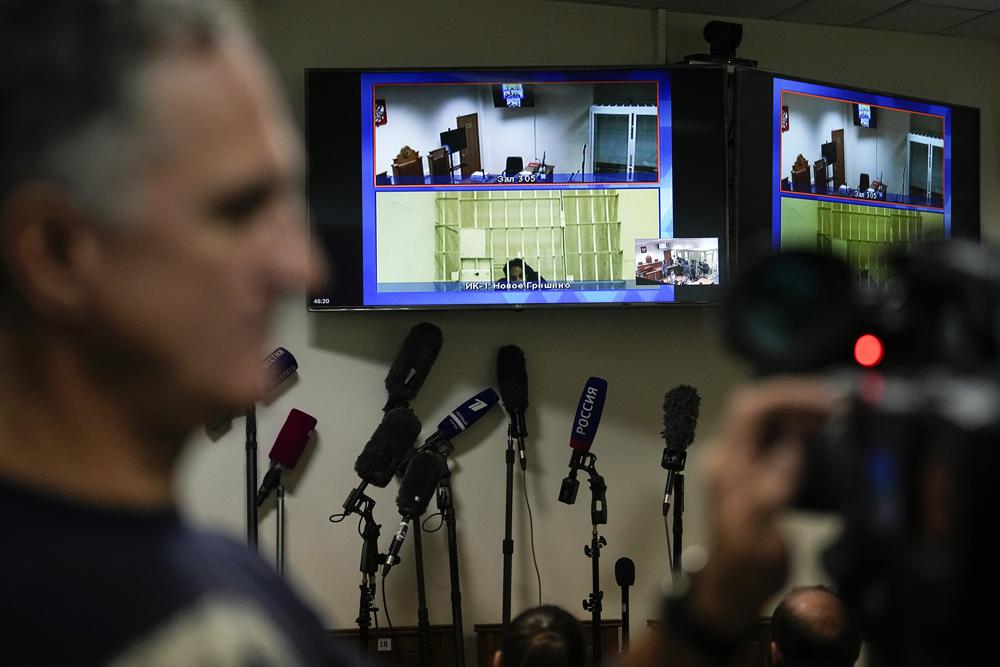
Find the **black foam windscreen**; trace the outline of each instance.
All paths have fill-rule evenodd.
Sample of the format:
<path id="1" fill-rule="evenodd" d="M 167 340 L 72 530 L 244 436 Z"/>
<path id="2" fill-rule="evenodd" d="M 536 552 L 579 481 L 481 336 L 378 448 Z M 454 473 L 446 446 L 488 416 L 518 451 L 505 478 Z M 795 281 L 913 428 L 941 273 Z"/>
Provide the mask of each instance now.
<path id="1" fill-rule="evenodd" d="M 354 468 L 361 479 L 376 487 L 383 488 L 390 482 L 397 468 L 412 448 L 418 437 L 421 429 L 421 422 L 409 408 L 399 407 L 391 410 L 385 414 L 381 422 L 357 459 Z"/>
<path id="2" fill-rule="evenodd" d="M 385 379 L 385 386 L 390 398 L 390 403 L 407 404 L 416 397 L 437 357 L 443 344 L 443 337 L 439 327 L 429 323 L 421 323 L 413 326 L 401 345 Z"/>
<path id="3" fill-rule="evenodd" d="M 698 392 L 694 387 L 687 385 L 678 385 L 665 394 L 663 408 L 664 413 L 663 418 L 664 428 L 661 434 L 668 448 L 672 447 L 685 449 L 693 443 L 699 414 L 700 398 Z"/>
<path id="4" fill-rule="evenodd" d="M 523 352 L 518 346 L 508 345 L 500 348 L 497 358 L 497 375 L 500 392 L 505 409 L 512 414 L 516 411 L 525 411 L 528 406 L 528 381 L 525 360 Z"/>
<path id="5" fill-rule="evenodd" d="M 620 557 L 615 564 L 615 574 L 616 582 L 619 587 L 633 586 L 635 582 L 635 565 L 631 558 L 625 557 Z"/>
<path id="6" fill-rule="evenodd" d="M 434 496 L 444 470 L 445 463 L 442 457 L 434 451 L 425 450 L 416 454 L 409 462 L 398 492 L 396 502 L 401 515 L 412 518 L 422 515 L 426 509 L 430 499 Z"/>

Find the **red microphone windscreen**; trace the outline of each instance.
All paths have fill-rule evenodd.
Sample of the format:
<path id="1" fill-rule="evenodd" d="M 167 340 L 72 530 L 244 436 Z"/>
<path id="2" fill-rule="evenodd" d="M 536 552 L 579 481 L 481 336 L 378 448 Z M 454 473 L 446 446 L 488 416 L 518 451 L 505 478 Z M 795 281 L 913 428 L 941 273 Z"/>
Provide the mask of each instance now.
<path id="1" fill-rule="evenodd" d="M 268 457 L 275 463 L 286 469 L 293 468 L 302 454 L 317 423 L 317 419 L 302 411 L 292 408 L 274 443 Z"/>

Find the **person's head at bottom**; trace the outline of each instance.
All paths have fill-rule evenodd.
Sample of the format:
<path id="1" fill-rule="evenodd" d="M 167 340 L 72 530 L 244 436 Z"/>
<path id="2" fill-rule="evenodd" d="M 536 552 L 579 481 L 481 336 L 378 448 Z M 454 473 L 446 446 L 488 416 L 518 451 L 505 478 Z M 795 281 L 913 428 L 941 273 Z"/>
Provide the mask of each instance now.
<path id="1" fill-rule="evenodd" d="M 585 642 L 582 629 L 577 619 L 558 606 L 544 605 L 526 610 L 512 620 L 501 641 L 501 649 L 494 654 L 493 667 L 577 667 L 584 664 L 586 653 Z"/>
<path id="2" fill-rule="evenodd" d="M 773 664 L 785 667 L 851 667 L 859 657 L 861 641 L 859 633 L 843 602 L 831 589 L 821 586 L 795 588 L 783 598 L 774 611 L 771 622 L 772 639 L 771 650 Z"/>

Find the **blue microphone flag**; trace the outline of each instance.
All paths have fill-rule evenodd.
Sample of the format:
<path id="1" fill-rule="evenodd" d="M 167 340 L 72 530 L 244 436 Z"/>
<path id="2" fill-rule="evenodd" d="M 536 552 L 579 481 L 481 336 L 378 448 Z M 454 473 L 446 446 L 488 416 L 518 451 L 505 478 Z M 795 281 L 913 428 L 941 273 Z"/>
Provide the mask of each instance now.
<path id="1" fill-rule="evenodd" d="M 583 390 L 574 419 L 570 441 L 570 445 L 573 449 L 585 452 L 589 450 L 594 440 L 604 408 L 607 390 L 607 381 L 602 378 L 590 377 L 587 381 Z"/>
<path id="2" fill-rule="evenodd" d="M 459 406 L 438 424 L 438 432 L 447 439 L 451 439 L 469 427 L 499 403 L 499 396 L 493 388 L 487 388 L 466 401 Z"/>

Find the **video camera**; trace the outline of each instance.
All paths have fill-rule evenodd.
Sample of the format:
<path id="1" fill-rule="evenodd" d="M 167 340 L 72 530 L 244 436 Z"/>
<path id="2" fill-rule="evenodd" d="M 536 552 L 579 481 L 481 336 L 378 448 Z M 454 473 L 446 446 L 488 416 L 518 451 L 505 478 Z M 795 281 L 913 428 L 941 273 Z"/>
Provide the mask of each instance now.
<path id="1" fill-rule="evenodd" d="M 1000 437 L 1000 255 L 972 242 L 953 241 L 924 245 L 891 258 L 892 278 L 881 291 L 864 290 L 848 265 L 831 257 L 799 252 L 774 255 L 746 272 L 734 287 L 725 309 L 725 330 L 730 346 L 763 374 L 822 374 L 849 396 L 849 410 L 827 423 L 806 447 L 802 487 L 795 504 L 800 509 L 835 512 L 845 520 L 842 534 L 823 554 L 824 565 L 860 621 L 872 649 L 874 665 L 920 665 L 973 664 L 992 651 L 990 614 L 979 615 L 980 603 L 989 604 L 998 588 L 985 533 L 991 528 L 997 501 L 994 492 Z"/>

